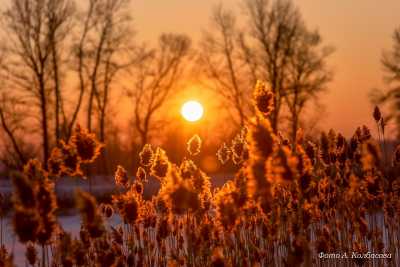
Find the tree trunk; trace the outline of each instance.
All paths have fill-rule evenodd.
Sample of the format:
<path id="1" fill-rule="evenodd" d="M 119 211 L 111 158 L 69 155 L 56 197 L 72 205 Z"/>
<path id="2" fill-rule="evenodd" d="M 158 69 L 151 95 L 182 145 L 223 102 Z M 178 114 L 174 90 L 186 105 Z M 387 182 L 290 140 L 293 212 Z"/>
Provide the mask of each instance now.
<path id="1" fill-rule="evenodd" d="M 298 127 L 298 113 L 297 115 L 295 111 L 295 113 L 291 115 L 293 116 L 292 120 L 292 138 L 293 152 L 296 148 L 296 143 Z"/>
<path id="2" fill-rule="evenodd" d="M 45 88 L 43 77 L 43 74 L 39 79 L 40 100 L 41 116 L 42 131 L 43 151 L 44 163 L 43 165 L 45 169 L 46 171 L 47 169 L 47 164 L 49 157 L 49 143 L 48 128 L 47 107 L 47 102 Z"/>
<path id="3" fill-rule="evenodd" d="M 4 114 L 1 108 L 0 109 L 0 119 L 3 127 L 6 133 L 10 139 L 12 143 L 14 149 L 18 156 L 21 162 L 23 166 L 26 162 L 25 156 L 23 154 L 18 144 L 14 135 L 11 130 L 8 126 L 5 120 Z"/>
<path id="4" fill-rule="evenodd" d="M 92 87 L 89 98 L 87 113 L 87 128 L 90 133 L 92 130 L 92 116 L 93 106 L 94 92 L 94 88 Z"/>
<path id="5" fill-rule="evenodd" d="M 274 133 L 277 133 L 278 131 L 278 123 L 279 113 L 279 109 L 275 108 L 272 114 L 271 115 L 271 126 Z"/>
<path id="6" fill-rule="evenodd" d="M 61 96 L 59 82 L 59 74 L 57 58 L 57 54 L 54 42 L 56 41 L 52 40 L 52 51 L 53 69 L 54 73 L 55 99 L 55 129 L 56 143 L 57 145 L 61 137 L 60 134 L 60 126 Z"/>

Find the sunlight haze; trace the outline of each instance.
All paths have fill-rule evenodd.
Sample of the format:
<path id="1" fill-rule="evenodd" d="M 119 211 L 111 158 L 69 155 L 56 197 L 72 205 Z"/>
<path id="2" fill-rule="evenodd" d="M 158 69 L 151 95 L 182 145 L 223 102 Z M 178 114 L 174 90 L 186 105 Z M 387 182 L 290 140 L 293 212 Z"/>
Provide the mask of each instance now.
<path id="1" fill-rule="evenodd" d="M 326 106 L 326 114 L 321 121 L 324 125 L 324 129 L 334 128 L 348 136 L 354 132 L 355 125 L 365 124 L 375 129 L 371 115 L 373 107 L 370 103 L 368 95 L 373 88 L 385 88 L 380 60 L 383 51 L 391 48 L 393 31 L 399 23 L 400 1 L 394 0 L 381 1 L 371 0 L 362 1 L 358 0 L 352 1 L 344 0 L 328 1 L 300 0 L 296 2 L 308 27 L 319 30 L 326 44 L 333 46 L 336 50 L 328 60 L 328 64 L 332 67 L 335 75 L 333 81 L 329 84 L 328 93 L 322 95 L 321 100 Z M 228 0 L 224 1 L 209 0 L 191 1 L 171 0 L 167 1 L 157 0 L 138 0 L 133 3 L 133 15 L 138 35 L 149 41 L 154 40 L 161 32 L 179 32 L 186 33 L 194 38 L 194 42 L 198 41 L 202 31 L 210 24 L 210 13 L 213 6 L 221 2 L 228 8 L 242 15 L 241 1 Z"/>

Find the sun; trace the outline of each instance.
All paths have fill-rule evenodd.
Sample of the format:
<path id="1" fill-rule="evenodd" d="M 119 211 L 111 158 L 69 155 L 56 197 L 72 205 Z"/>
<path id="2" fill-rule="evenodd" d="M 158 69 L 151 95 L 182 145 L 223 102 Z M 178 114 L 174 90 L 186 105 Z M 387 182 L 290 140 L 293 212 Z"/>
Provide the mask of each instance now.
<path id="1" fill-rule="evenodd" d="M 190 122 L 194 122 L 199 120 L 202 118 L 204 111 L 202 104 L 197 101 L 193 100 L 192 100 L 185 102 L 182 106 L 181 110 L 181 114 L 186 120 Z"/>

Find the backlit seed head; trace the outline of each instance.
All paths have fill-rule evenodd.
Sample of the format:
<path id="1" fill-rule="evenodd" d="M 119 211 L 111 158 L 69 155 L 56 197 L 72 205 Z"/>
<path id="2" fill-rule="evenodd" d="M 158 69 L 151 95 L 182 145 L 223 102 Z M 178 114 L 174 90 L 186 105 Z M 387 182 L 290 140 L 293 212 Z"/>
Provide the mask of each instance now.
<path id="1" fill-rule="evenodd" d="M 80 125 L 77 125 L 69 142 L 71 144 L 77 149 L 77 153 L 83 163 L 89 163 L 94 161 L 99 155 L 101 150 L 104 146 L 97 141 L 95 134 L 89 132 L 81 128 Z"/>
<path id="2" fill-rule="evenodd" d="M 286 147 L 281 147 L 273 153 L 272 157 L 268 159 L 266 166 L 267 176 L 271 183 L 282 182 L 287 182 L 292 181 L 297 178 L 297 173 L 296 169 L 298 161 L 296 156 L 292 156 L 290 149 Z"/>
<path id="3" fill-rule="evenodd" d="M 150 144 L 146 144 L 143 148 L 141 152 L 139 153 L 140 163 L 142 166 L 146 166 L 147 167 L 151 165 L 153 160 L 153 153 L 154 155 L 152 148 Z"/>
<path id="4" fill-rule="evenodd" d="M 120 165 L 118 165 L 114 176 L 116 185 L 126 187 L 130 186 L 129 185 L 129 178 L 126 170 Z"/>
<path id="5" fill-rule="evenodd" d="M 253 96 L 254 101 L 256 109 L 262 114 L 266 117 L 267 116 L 271 113 L 274 108 L 274 96 L 271 90 L 265 83 L 261 81 L 257 81 L 254 91 Z"/>
<path id="6" fill-rule="evenodd" d="M 97 207 L 97 203 L 95 198 L 91 194 L 77 189 L 76 194 L 76 203 L 77 207 L 80 212 L 82 219 L 82 225 L 87 231 L 88 235 L 92 238 L 97 238 L 102 236 L 105 232 L 105 228 L 103 223 L 103 219 Z"/>
<path id="7" fill-rule="evenodd" d="M 151 174 L 153 175 L 160 180 L 161 180 L 166 177 L 170 167 L 170 163 L 166 154 L 164 150 L 160 148 L 157 148 L 156 150 L 151 168 Z"/>
<path id="8" fill-rule="evenodd" d="M 141 182 L 144 183 L 146 183 L 148 181 L 147 178 L 147 174 L 144 168 L 140 167 L 138 167 L 136 174 L 136 179 Z"/>
<path id="9" fill-rule="evenodd" d="M 101 213 L 105 218 L 109 218 L 113 216 L 114 211 L 111 205 L 110 204 L 106 204 L 102 203 L 103 204 L 100 204 L 99 208 Z"/>
<path id="10" fill-rule="evenodd" d="M 54 148 L 51 153 L 51 155 L 48 161 L 48 163 L 49 175 L 52 176 L 57 177 L 57 176 L 61 175 L 63 162 L 63 156 L 60 149 L 58 148 Z"/>
<path id="11" fill-rule="evenodd" d="M 192 137 L 191 137 L 187 143 L 187 149 L 190 155 L 196 155 L 200 153 L 201 149 L 201 138 L 196 134 Z"/>
<path id="12" fill-rule="evenodd" d="M 378 106 L 375 106 L 373 113 L 373 117 L 376 122 L 379 122 L 381 119 L 382 118 L 380 110 Z"/>
<path id="13" fill-rule="evenodd" d="M 231 151 L 229 147 L 227 146 L 225 142 L 224 142 L 220 148 L 218 149 L 217 154 L 218 160 L 223 164 L 227 163 L 229 160 L 231 155 Z"/>
<path id="14" fill-rule="evenodd" d="M 246 140 L 242 135 L 238 134 L 232 141 L 231 149 L 232 153 L 232 159 L 235 164 L 239 164 L 245 159 L 245 155 L 247 152 L 247 145 Z"/>
<path id="15" fill-rule="evenodd" d="M 266 158 L 270 156 L 274 150 L 274 148 L 277 144 L 277 138 L 273 132 L 268 120 L 259 116 L 251 123 L 248 131 L 247 138 L 247 142 L 249 145 L 249 152 L 252 157 L 259 157 Z"/>
<path id="16" fill-rule="evenodd" d="M 80 162 L 81 164 L 80 158 L 78 154 L 76 146 L 72 144 L 67 144 L 61 140 L 60 145 L 60 149 L 62 156 L 62 163 L 61 172 L 64 174 L 72 176 L 77 176 L 82 175 L 82 172 L 80 166 Z"/>
<path id="17" fill-rule="evenodd" d="M 194 176 L 196 172 L 198 169 L 197 167 L 192 160 L 184 159 L 181 164 L 179 170 L 180 168 L 180 173 L 183 179 L 188 179 Z"/>

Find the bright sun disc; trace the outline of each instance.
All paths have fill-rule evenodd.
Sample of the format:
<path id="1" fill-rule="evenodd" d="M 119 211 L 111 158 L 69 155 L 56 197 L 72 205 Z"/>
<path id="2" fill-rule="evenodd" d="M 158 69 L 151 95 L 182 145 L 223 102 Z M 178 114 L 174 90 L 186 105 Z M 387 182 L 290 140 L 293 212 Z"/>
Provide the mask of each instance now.
<path id="1" fill-rule="evenodd" d="M 203 106 L 197 101 L 192 100 L 184 103 L 181 109 L 181 115 L 188 121 L 193 122 L 197 121 L 202 118 L 204 110 L 203 111 Z"/>

